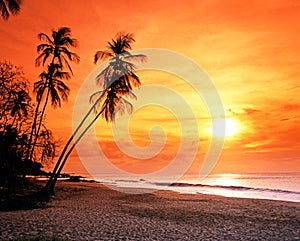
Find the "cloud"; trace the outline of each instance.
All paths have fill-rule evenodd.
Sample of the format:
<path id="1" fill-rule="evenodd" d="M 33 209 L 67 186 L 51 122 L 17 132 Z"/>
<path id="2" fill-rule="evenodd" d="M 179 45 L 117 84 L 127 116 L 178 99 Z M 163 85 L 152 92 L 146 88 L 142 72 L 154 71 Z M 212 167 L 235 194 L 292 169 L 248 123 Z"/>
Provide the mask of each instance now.
<path id="1" fill-rule="evenodd" d="M 282 110 L 285 111 L 289 111 L 287 112 L 291 111 L 300 110 L 300 104 L 285 104 L 282 106 Z"/>

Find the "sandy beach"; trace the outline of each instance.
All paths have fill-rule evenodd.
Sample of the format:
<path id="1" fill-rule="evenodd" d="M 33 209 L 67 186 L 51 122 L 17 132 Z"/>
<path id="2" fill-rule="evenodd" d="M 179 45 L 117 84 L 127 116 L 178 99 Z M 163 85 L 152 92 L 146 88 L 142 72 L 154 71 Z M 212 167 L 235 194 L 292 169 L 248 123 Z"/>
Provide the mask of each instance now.
<path id="1" fill-rule="evenodd" d="M 115 191 L 96 183 L 74 183 L 60 182 L 57 187 L 56 195 L 46 208 L 30 210 L 8 211 L 0 212 L 0 240 L 5 240 L 22 236 L 54 236 L 76 240 L 300 240 L 300 203 L 236 198 L 227 198 L 219 196 L 203 195 L 189 195 L 166 191 L 158 191 L 151 194 L 145 194 L 133 195 Z"/>

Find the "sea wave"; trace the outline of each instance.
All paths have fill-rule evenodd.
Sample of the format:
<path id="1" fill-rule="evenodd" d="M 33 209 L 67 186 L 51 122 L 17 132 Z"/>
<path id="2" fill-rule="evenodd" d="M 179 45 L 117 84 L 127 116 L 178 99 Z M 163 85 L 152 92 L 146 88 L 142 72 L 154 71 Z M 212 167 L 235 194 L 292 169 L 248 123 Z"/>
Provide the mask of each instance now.
<path id="1" fill-rule="evenodd" d="M 198 187 L 208 189 L 219 189 L 235 191 L 248 191 L 267 192 L 290 194 L 293 194 L 300 195 L 300 192 L 291 191 L 282 189 L 275 189 L 263 188 L 259 188 L 240 186 L 232 186 L 214 185 L 198 184 L 184 183 L 182 182 L 172 183 L 154 182 L 156 183 L 151 183 L 158 186 L 162 186 L 181 187 Z"/>

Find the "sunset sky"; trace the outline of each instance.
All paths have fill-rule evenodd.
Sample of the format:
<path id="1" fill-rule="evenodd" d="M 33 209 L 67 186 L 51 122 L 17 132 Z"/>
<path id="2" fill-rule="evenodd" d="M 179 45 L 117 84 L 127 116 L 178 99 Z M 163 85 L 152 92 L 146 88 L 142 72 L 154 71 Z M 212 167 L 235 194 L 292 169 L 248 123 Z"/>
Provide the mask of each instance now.
<path id="1" fill-rule="evenodd" d="M 24 67 L 24 71 L 31 83 L 38 80 L 37 76 L 44 68 L 34 66 L 34 60 L 37 56 L 36 47 L 39 43 L 37 34 L 41 32 L 50 34 L 52 29 L 64 26 L 71 27 L 72 35 L 79 40 L 79 47 L 73 50 L 81 56 L 80 64 L 72 64 L 74 76 L 67 84 L 72 89 L 68 104 L 64 103 L 61 109 L 47 108 L 47 125 L 63 144 L 71 133 L 73 108 L 79 89 L 86 78 L 94 69 L 93 56 L 97 50 L 105 49 L 107 41 L 120 31 L 134 33 L 136 41 L 133 49 L 160 48 L 175 51 L 195 61 L 210 77 L 216 86 L 225 108 L 227 128 L 225 145 L 221 157 L 213 171 L 216 173 L 283 172 L 300 172 L 300 81 L 300 2 L 296 0 L 276 1 L 225 1 L 221 0 L 189 1 L 162 0 L 152 1 L 118 1 L 78 0 L 74 1 L 60 0 L 24 0 L 19 15 L 10 17 L 8 21 L 0 20 L 0 58 Z M 151 127 L 159 125 L 164 129 L 166 136 L 166 143 L 159 154 L 146 160 L 141 160 L 128 156 L 118 149 L 111 136 L 111 126 L 102 119 L 97 123 L 96 131 L 99 144 L 111 162 L 119 168 L 136 173 L 148 173 L 165 167 L 176 156 L 182 137 L 176 116 L 161 106 L 146 106 L 133 114 L 129 127 L 131 137 L 136 145 L 144 147 L 149 144 L 149 131 Z M 211 119 L 203 101 L 190 86 L 179 78 L 170 74 L 152 71 L 140 71 L 139 75 L 144 85 L 153 84 L 163 85 L 181 95 L 194 111 L 199 128 L 199 148 L 189 173 L 199 173 L 211 139 L 211 123 Z M 86 173 L 75 151 L 64 171 L 74 173 Z M 160 140 L 161 132 L 154 132 L 155 139 Z M 174 108 L 181 109 L 181 104 L 173 101 Z M 117 117 L 117 124 L 122 125 L 122 117 Z M 137 91 L 138 99 L 147 98 Z M 180 124 L 188 126 L 190 122 L 187 120 Z M 117 136 L 122 142 L 122 132 Z M 164 96 L 170 102 L 172 97 Z"/>

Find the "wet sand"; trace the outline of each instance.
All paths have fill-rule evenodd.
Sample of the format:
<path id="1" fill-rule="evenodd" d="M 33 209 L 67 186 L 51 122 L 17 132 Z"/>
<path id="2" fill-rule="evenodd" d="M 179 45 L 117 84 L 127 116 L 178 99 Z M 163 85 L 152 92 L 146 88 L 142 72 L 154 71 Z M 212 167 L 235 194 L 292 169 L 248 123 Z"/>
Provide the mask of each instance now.
<path id="1" fill-rule="evenodd" d="M 75 183 L 59 182 L 57 188 L 56 195 L 46 208 L 30 210 L 8 211 L 0 212 L 0 241 L 21 236 L 53 236 L 78 240 L 300 240 L 300 203 L 252 199 L 230 198 L 218 196 L 181 194 L 169 191 L 159 191 L 149 194 L 128 194 L 111 190 L 106 187 L 96 183 Z"/>

